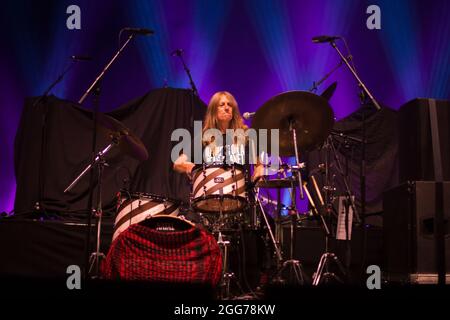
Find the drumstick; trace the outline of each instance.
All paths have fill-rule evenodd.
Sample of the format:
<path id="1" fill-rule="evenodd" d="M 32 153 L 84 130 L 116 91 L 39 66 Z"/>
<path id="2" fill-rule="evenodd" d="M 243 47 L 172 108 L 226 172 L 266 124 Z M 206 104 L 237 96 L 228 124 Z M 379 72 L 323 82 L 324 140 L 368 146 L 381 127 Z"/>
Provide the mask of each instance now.
<path id="1" fill-rule="evenodd" d="M 304 190 L 311 205 L 315 213 L 318 214 L 318 211 L 310 194 L 309 191 L 306 186 L 307 184 L 307 182 L 304 182 L 303 185 Z"/>
<path id="2" fill-rule="evenodd" d="M 318 187 L 314 176 L 312 174 L 311 178 L 313 182 L 313 184 L 319 198 L 320 202 L 323 207 L 324 203 L 324 202 L 320 191 Z"/>
<path id="3" fill-rule="evenodd" d="M 283 162 L 280 156 L 279 158 L 278 156 L 279 160 L 279 161 L 281 169 L 278 171 L 282 171 L 280 172 L 282 173 L 284 178 L 287 178 L 286 173 L 286 172 L 282 166 L 283 166 Z"/>

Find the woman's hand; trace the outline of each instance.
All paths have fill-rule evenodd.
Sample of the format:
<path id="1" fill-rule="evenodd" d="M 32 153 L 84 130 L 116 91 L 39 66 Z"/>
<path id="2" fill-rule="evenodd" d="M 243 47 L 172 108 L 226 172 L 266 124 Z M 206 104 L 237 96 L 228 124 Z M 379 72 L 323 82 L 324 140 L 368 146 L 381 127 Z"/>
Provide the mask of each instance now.
<path id="1" fill-rule="evenodd" d="M 186 173 L 189 177 L 191 174 L 192 170 L 195 166 L 195 164 L 191 162 L 187 161 L 188 160 L 186 155 L 182 153 L 174 163 L 173 168 L 176 172 L 182 173 Z"/>
<path id="2" fill-rule="evenodd" d="M 254 182 L 259 178 L 263 176 L 264 176 L 264 166 L 261 164 L 257 164 L 255 167 L 255 168 L 251 179 L 253 183 Z"/>

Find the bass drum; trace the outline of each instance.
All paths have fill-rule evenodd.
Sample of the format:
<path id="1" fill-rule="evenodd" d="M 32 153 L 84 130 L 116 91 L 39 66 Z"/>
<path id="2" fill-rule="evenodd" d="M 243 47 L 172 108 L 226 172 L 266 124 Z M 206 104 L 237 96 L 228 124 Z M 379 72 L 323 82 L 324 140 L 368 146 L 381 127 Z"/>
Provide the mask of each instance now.
<path id="1" fill-rule="evenodd" d="M 133 224 L 117 236 L 111 245 L 101 268 L 104 279 L 134 281 L 149 281 L 158 283 L 207 285 L 208 287 L 215 288 L 222 277 L 222 258 L 220 248 L 214 236 L 205 230 L 197 227 L 192 223 L 180 217 L 165 215 L 153 215 L 137 224 Z"/>
<path id="2" fill-rule="evenodd" d="M 115 219 L 113 237 L 113 241 L 125 230 L 132 225 L 140 223 L 151 217 L 162 215 L 167 216 L 178 216 L 180 203 L 179 201 L 172 200 L 158 195 L 145 193 L 133 193 L 121 192 L 118 196 L 117 214 Z"/>

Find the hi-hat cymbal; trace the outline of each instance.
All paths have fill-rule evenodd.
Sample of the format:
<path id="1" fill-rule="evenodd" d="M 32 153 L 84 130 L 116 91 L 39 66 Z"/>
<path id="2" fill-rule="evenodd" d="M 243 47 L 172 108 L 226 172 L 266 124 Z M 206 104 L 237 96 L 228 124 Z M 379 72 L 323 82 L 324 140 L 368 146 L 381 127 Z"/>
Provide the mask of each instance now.
<path id="1" fill-rule="evenodd" d="M 299 151 L 306 151 L 311 150 L 323 143 L 329 134 L 334 123 L 334 114 L 326 98 L 304 91 L 290 91 L 278 95 L 267 101 L 262 107 L 257 110 L 252 122 L 252 128 L 257 129 L 268 129 L 268 139 L 269 154 L 272 147 L 270 141 L 271 134 L 270 129 L 279 129 L 279 155 L 284 156 L 291 156 L 295 155 L 292 131 L 290 129 L 291 126 L 296 129 L 297 143 Z"/>
<path id="2" fill-rule="evenodd" d="M 98 121 L 100 126 L 108 130 L 112 136 L 115 136 L 119 138 L 118 145 L 122 151 L 141 161 L 148 159 L 148 153 L 146 148 L 140 139 L 129 129 L 119 121 L 109 116 L 98 112 Z"/>

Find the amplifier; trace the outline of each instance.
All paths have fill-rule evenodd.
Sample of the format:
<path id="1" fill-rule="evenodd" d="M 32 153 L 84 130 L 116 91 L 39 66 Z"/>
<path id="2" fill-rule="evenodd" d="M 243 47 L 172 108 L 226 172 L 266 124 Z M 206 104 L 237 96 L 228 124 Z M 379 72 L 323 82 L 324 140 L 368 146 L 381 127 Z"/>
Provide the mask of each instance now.
<path id="1" fill-rule="evenodd" d="M 387 281 L 393 281 L 415 283 L 437 283 L 439 267 L 445 268 L 447 283 L 450 283 L 450 227 L 449 223 L 450 217 L 450 182 L 437 183 L 433 181 L 410 181 L 385 192 L 383 196 L 384 216 L 384 222 L 383 235 L 385 248 L 384 253 L 384 270 Z M 443 223 L 438 225 L 437 220 L 439 211 L 442 216 Z M 440 226 L 443 234 L 440 239 L 437 231 Z"/>

